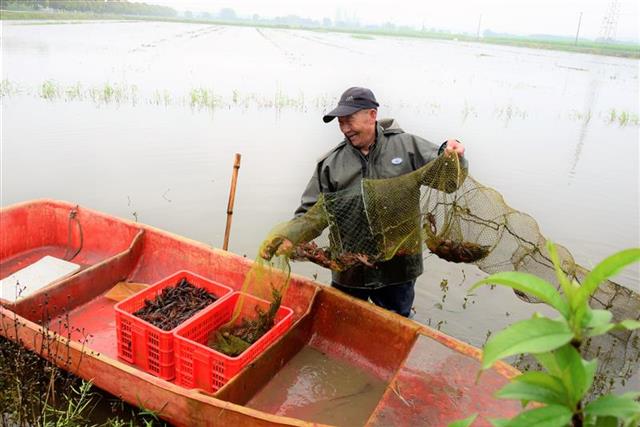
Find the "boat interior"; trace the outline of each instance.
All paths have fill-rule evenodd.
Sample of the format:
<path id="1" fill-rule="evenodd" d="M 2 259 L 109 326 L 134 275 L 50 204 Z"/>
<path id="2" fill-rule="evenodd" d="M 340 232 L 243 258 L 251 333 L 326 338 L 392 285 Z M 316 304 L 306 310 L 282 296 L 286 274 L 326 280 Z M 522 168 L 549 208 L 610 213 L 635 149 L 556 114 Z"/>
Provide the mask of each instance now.
<path id="1" fill-rule="evenodd" d="M 400 408 L 438 417 L 437 407 L 452 389 L 482 388 L 483 384 L 504 381 L 502 374 L 490 373 L 474 384 L 478 361 L 455 349 L 455 342 L 448 343 L 433 338 L 435 334 L 415 322 L 407 321 L 365 302 L 353 299 L 332 288 L 316 284 L 309 279 L 293 275 L 282 304 L 293 310 L 293 324 L 286 333 L 228 383 L 211 395 L 215 398 L 267 412 L 317 422 L 342 425 L 385 424 Z M 247 259 L 149 227 L 58 201 L 43 200 L 1 209 L 2 230 L 12 229 L 12 233 L 3 232 L 0 238 L 0 280 L 47 255 L 69 260 L 82 266 L 78 272 L 13 302 L 1 301 L 4 307 L 33 322 L 80 343 L 93 353 L 118 360 L 114 301 L 104 296 L 117 283 L 123 281 L 152 284 L 180 270 L 187 270 L 240 291 L 252 263 Z M 412 399 L 403 397 L 407 391 L 400 388 L 412 389 Z M 425 402 L 415 402 L 417 392 Z M 455 372 L 457 376 L 444 375 L 444 371 Z M 486 404 L 485 399 L 477 399 L 477 405 Z M 150 375 L 140 370 L 140 378 Z"/>

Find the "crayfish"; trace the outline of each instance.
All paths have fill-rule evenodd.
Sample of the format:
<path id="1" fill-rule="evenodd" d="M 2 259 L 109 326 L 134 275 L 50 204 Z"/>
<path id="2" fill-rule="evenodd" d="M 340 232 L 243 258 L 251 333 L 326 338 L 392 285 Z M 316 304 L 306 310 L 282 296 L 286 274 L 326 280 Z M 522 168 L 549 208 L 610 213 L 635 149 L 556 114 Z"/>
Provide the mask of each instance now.
<path id="1" fill-rule="evenodd" d="M 435 217 L 432 213 L 428 213 L 426 216 L 430 231 L 429 236 L 425 242 L 429 250 L 440 258 L 450 262 L 461 263 L 472 263 L 486 257 L 490 252 L 491 247 L 470 242 L 462 241 L 456 241 L 442 237 L 437 234 L 437 229 Z"/>
<path id="2" fill-rule="evenodd" d="M 307 260 L 333 271 L 343 271 L 358 264 L 362 264 L 371 268 L 376 268 L 370 260 L 368 256 L 364 254 L 345 253 L 340 255 L 337 259 L 332 259 L 329 250 L 318 247 L 314 242 L 304 242 L 296 245 L 292 255 L 292 259 L 297 260 Z"/>

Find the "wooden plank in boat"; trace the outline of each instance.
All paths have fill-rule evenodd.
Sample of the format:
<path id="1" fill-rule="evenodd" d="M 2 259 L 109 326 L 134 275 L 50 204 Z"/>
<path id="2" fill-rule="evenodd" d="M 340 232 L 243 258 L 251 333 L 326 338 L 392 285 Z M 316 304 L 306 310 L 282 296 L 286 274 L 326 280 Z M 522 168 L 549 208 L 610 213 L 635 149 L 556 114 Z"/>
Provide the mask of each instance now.
<path id="1" fill-rule="evenodd" d="M 14 273 L 0 281 L 0 298 L 12 302 L 30 295 L 60 279 L 67 277 L 80 270 L 81 266 L 77 264 L 47 255 L 36 262 Z"/>

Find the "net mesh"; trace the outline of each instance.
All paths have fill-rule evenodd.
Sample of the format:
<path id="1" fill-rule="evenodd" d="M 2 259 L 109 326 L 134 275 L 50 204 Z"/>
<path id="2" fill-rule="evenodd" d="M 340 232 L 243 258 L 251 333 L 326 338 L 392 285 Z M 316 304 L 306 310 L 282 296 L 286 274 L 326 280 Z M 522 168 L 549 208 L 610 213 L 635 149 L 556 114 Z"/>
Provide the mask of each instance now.
<path id="1" fill-rule="evenodd" d="M 316 204 L 303 215 L 274 227 L 262 245 L 260 252 L 268 258 L 275 253 L 282 242 L 288 240 L 293 244 L 287 256 L 297 260 L 308 260 L 336 271 L 343 271 L 361 264 L 375 268 L 376 263 L 389 260 L 397 256 L 421 254 L 424 248 L 446 261 L 476 265 L 483 271 L 490 274 L 501 271 L 518 271 L 531 273 L 557 285 L 555 271 L 546 247 L 546 239 L 542 234 L 537 223 L 532 217 L 509 206 L 500 193 L 469 176 L 456 155 L 442 155 L 411 173 L 389 179 L 363 179 L 360 186 L 337 192 L 321 194 Z M 639 295 L 609 280 L 592 299 L 596 307 L 632 306 L 635 311 L 625 313 L 628 318 L 638 318 L 640 310 Z M 588 271 L 577 264 L 569 251 L 564 246 L 556 245 L 564 272 L 580 283 Z M 533 296 L 517 293 L 521 298 L 530 302 L 537 302 Z M 329 231 L 327 238 L 320 234 L 326 227 Z"/>

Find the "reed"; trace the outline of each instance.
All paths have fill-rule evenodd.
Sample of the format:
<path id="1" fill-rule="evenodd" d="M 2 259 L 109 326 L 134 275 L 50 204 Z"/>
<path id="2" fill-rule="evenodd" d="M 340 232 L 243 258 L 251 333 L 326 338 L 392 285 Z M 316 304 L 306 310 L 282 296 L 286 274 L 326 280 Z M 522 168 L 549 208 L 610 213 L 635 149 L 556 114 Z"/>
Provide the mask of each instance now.
<path id="1" fill-rule="evenodd" d="M 223 102 L 221 97 L 215 93 L 213 89 L 201 87 L 199 88 L 195 88 L 191 90 L 188 96 L 190 107 L 196 109 L 206 109 L 213 110 L 223 105 Z"/>

